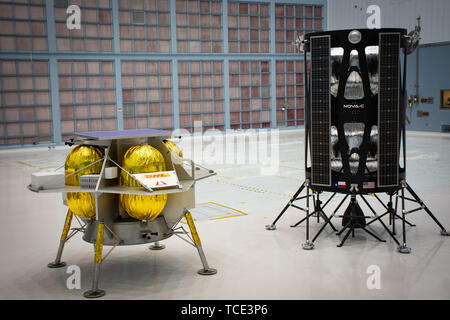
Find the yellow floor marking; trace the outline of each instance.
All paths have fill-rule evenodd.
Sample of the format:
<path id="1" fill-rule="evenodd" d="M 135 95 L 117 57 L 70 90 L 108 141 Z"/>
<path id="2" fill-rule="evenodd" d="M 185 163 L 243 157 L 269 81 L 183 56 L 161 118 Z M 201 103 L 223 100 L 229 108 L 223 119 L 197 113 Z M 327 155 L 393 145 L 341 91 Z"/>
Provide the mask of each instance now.
<path id="1" fill-rule="evenodd" d="M 16 161 L 16 163 L 29 167 L 34 168 L 41 169 L 40 167 L 33 165 L 27 163 L 22 161 Z"/>
<path id="2" fill-rule="evenodd" d="M 284 197 L 288 196 L 288 194 L 286 193 L 281 193 L 263 189 L 261 188 L 252 187 L 230 182 L 224 181 L 219 178 L 216 178 L 215 181 L 218 182 L 225 184 L 234 186 L 242 190 L 244 190 L 262 194 L 264 194 L 266 193 Z"/>
<path id="3" fill-rule="evenodd" d="M 213 202 L 207 202 L 205 203 L 199 203 L 202 204 L 207 204 L 209 203 L 226 208 L 231 210 L 236 211 L 240 213 L 239 215 L 226 216 L 222 217 L 207 219 L 210 220 L 215 220 L 227 218 L 236 217 L 245 215 L 249 215 L 248 214 L 239 210 L 223 205 Z"/>
<path id="4" fill-rule="evenodd" d="M 248 214 L 244 212 L 227 206 L 214 202 L 205 202 L 203 203 L 198 203 L 195 205 L 204 205 L 211 204 L 217 206 L 218 206 L 234 211 L 238 212 L 238 214 L 230 215 L 228 215 L 220 217 L 210 218 L 206 220 L 214 221 L 212 220 L 218 220 L 228 218 L 236 217 L 247 216 Z M 183 221 L 182 221 L 179 222 L 185 224 L 187 223 Z M 193 213 L 195 214 L 195 210 Z"/>

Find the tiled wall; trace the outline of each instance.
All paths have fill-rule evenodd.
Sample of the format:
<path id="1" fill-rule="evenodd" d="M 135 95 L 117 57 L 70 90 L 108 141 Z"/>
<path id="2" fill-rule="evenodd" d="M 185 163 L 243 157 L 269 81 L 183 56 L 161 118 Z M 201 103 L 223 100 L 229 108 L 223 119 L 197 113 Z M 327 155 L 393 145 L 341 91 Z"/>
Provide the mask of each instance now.
<path id="1" fill-rule="evenodd" d="M 304 79 L 303 70 L 303 61 L 286 60 L 288 61 L 276 61 L 276 105 L 277 111 L 276 117 L 278 126 L 295 126 L 304 124 L 304 87 L 303 83 Z"/>
<path id="2" fill-rule="evenodd" d="M 237 129 L 260 128 L 270 127 L 270 84 L 269 61 L 232 61 L 230 64 L 230 107 L 231 129 Z"/>
<path id="3" fill-rule="evenodd" d="M 169 2 L 164 0 L 144 1 L 123 0 L 119 1 L 120 33 L 120 47 L 122 52 L 170 52 L 170 20 Z"/>
<path id="4" fill-rule="evenodd" d="M 81 29 L 75 29 L 69 30 L 66 24 L 66 20 L 68 16 L 66 12 L 67 8 L 66 4 L 60 5 L 55 2 L 55 18 L 57 49 L 58 51 L 87 52 L 112 52 L 112 14 L 110 1 L 102 1 L 88 0 L 79 0 L 77 1 L 70 1 L 70 4 L 78 4 L 81 10 Z"/>
<path id="5" fill-rule="evenodd" d="M 295 40 L 296 36 L 306 33 L 316 31 L 322 29 L 322 18 L 323 10 L 321 6 L 290 5 L 276 4 L 275 8 L 276 52 L 279 53 L 295 53 L 296 49 L 292 42 Z"/>
<path id="6" fill-rule="evenodd" d="M 177 35 L 177 44 L 178 52 L 183 53 L 222 53 L 222 10 L 221 1 L 216 0 L 210 1 L 200 1 L 176 0 L 176 7 Z"/>
<path id="7" fill-rule="evenodd" d="M 58 65 L 59 91 L 60 102 L 61 124 L 63 139 L 67 139 L 73 136 L 73 132 L 99 131 L 102 130 L 116 130 L 115 96 L 114 83 L 113 79 L 114 71 L 113 61 L 59 61 Z"/>
<path id="8" fill-rule="evenodd" d="M 224 99 L 223 92 L 223 61 L 183 61 L 178 63 L 179 102 L 180 114 L 180 127 L 193 131 L 194 125 L 194 121 L 202 121 L 205 130 L 212 128 L 220 129 L 224 130 L 224 112 L 223 103 Z"/>
<path id="9" fill-rule="evenodd" d="M 124 129 L 137 129 L 150 128 L 173 129 L 172 94 L 171 69 L 171 61 L 122 61 L 122 85 Z"/>
<path id="10" fill-rule="evenodd" d="M 292 43 L 297 35 L 320 30 L 324 27 L 325 0 L 310 0 L 306 5 L 293 0 L 278 1 L 268 0 L 253 1 L 191 0 L 17 0 L 13 1 L 0 1 L 0 147 L 44 143 L 60 143 L 74 136 L 74 132 L 144 128 L 176 129 L 181 127 L 193 132 L 195 121 L 202 121 L 203 129 L 239 129 L 296 126 L 302 126 L 304 117 L 303 55 L 299 54 Z M 67 7 L 74 4 L 81 8 L 81 29 L 68 30 L 67 25 Z"/>
<path id="11" fill-rule="evenodd" d="M 229 2 L 228 7 L 228 15 L 229 53 L 269 53 L 269 4 L 265 3 Z"/>
<path id="12" fill-rule="evenodd" d="M 0 60 L 0 69 L 2 75 L 0 79 L 1 94 L 0 99 L 2 108 L 0 114 L 0 145 L 12 145 L 35 144 L 45 142 L 51 142 L 52 138 L 52 125 L 51 120 L 52 114 L 50 104 L 49 84 L 48 61 L 30 60 Z"/>
<path id="13" fill-rule="evenodd" d="M 15 50 L 38 51 L 47 51 L 47 32 L 45 8 L 44 0 L 38 1 L 24 1 L 2 1 L 0 4 L 0 50 Z"/>

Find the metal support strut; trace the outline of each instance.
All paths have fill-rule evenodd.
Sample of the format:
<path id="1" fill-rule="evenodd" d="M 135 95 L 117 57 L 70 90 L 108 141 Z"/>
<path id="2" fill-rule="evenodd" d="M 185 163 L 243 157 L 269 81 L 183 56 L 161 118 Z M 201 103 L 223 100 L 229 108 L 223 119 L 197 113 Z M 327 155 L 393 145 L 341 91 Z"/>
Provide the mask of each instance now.
<path id="1" fill-rule="evenodd" d="M 296 192 L 283 209 L 274 221 L 270 225 L 266 225 L 266 230 L 275 230 L 276 228 L 276 224 L 277 222 L 285 212 L 293 203 L 296 199 L 297 200 L 298 195 L 302 192 L 305 186 L 305 181 L 299 188 Z"/>
<path id="2" fill-rule="evenodd" d="M 306 250 L 310 250 L 314 249 L 314 245 L 309 239 L 309 195 L 309 190 L 310 192 L 309 186 L 309 182 L 307 179 L 305 183 L 307 191 L 306 189 L 307 194 L 306 201 L 306 241 L 303 245 L 302 243 L 302 249 Z"/>
<path id="3" fill-rule="evenodd" d="M 210 268 L 208 264 L 204 253 L 202 248 L 200 239 L 193 220 L 191 213 L 187 210 L 185 212 L 185 217 L 189 227 L 194 243 L 194 244 L 198 251 L 201 261 L 203 265 L 203 269 L 198 270 L 198 274 L 203 275 L 213 275 L 217 273 L 217 270 L 213 268 Z"/>
<path id="4" fill-rule="evenodd" d="M 366 217 L 363 213 L 357 202 L 356 197 L 356 192 L 355 189 L 351 195 L 351 199 L 348 207 L 345 214 L 341 218 L 348 218 L 348 222 L 344 226 L 337 234 L 339 236 L 346 230 L 348 230 L 341 242 L 336 247 L 342 247 L 350 235 L 351 233 L 353 238 L 355 234 L 355 229 L 360 229 L 364 231 L 380 242 L 386 242 L 386 240 L 382 239 L 377 235 L 366 228 L 367 224 L 365 222 Z M 383 225 L 387 230 L 387 228 L 381 220 L 379 220 Z M 361 198 L 365 201 L 364 197 Z M 348 213 L 347 217 L 346 217 L 347 211 Z M 359 210 L 360 216 L 358 213 Z M 369 208 L 371 208 L 369 204 Z"/>
<path id="5" fill-rule="evenodd" d="M 59 246 L 55 260 L 47 265 L 50 268 L 58 268 L 66 266 L 66 263 L 61 261 L 62 251 L 63 253 L 64 246 L 68 237 L 73 216 L 73 212 L 69 209 L 68 209 L 63 230 L 61 236 Z"/>
<path id="6" fill-rule="evenodd" d="M 402 184 L 401 190 L 402 214 L 402 228 L 403 236 L 402 241 L 403 239 L 403 244 L 397 247 L 398 252 L 402 253 L 407 254 L 411 253 L 411 248 L 408 247 L 406 243 L 406 223 L 405 214 L 406 210 L 405 205 L 404 191 L 405 187 L 403 181 Z"/>
<path id="7" fill-rule="evenodd" d="M 100 268 L 102 261 L 103 240 L 104 234 L 104 223 L 99 221 L 97 229 L 97 235 L 95 244 L 94 267 L 94 274 L 93 278 L 92 289 L 83 293 L 84 297 L 89 298 L 96 298 L 101 297 L 105 295 L 105 291 L 98 288 L 98 285 L 100 273 Z"/>
<path id="8" fill-rule="evenodd" d="M 441 229 L 440 233 L 444 236 L 450 236 L 450 234 L 439 221 L 432 213 L 429 209 L 420 198 L 409 185 L 405 180 L 404 182 L 404 186 L 413 197 L 417 203 L 419 203 L 421 207 L 421 209 L 425 210 L 425 211 Z M 408 199 L 403 196 L 403 200 Z"/>

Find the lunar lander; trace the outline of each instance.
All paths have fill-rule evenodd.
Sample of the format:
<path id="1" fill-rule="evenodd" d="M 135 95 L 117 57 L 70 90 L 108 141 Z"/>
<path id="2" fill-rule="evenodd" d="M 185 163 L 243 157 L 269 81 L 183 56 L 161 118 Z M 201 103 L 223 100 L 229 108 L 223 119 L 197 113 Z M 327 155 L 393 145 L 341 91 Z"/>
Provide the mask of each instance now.
<path id="1" fill-rule="evenodd" d="M 61 192 L 65 203 L 69 207 L 55 260 L 47 265 L 52 269 L 65 266 L 61 259 L 65 243 L 74 235 L 79 232 L 83 233 L 83 240 L 95 245 L 93 288 L 83 294 L 88 298 L 101 297 L 106 293 L 98 287 L 101 264 L 116 246 L 124 246 L 153 243 L 149 248 L 155 250 L 165 249 L 160 241 L 176 235 L 185 240 L 197 248 L 203 267 L 197 272 L 202 275 L 211 275 L 217 273 L 215 269 L 209 267 L 191 214 L 189 210 L 195 206 L 195 182 L 215 174 L 214 172 L 195 164 L 192 160 L 182 158 L 181 150 L 170 139 L 170 132 L 150 129 L 135 130 L 77 133 L 75 139 L 65 143 L 76 146 L 66 158 L 64 172 L 53 172 L 49 175 L 33 174 L 29 189 L 37 193 Z M 190 235 L 179 222 L 184 217 L 190 230 Z M 79 222 L 80 228 L 71 228 L 73 217 Z M 102 246 L 112 246 L 104 256 Z M 146 183 L 145 178 L 150 178 L 151 185 Z"/>

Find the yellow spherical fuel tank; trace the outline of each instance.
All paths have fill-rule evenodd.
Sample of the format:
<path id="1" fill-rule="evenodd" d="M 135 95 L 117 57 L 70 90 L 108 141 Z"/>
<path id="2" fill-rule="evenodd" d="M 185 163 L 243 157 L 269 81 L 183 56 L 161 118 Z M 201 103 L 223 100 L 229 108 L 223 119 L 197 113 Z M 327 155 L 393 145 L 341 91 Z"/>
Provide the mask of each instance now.
<path id="1" fill-rule="evenodd" d="M 122 167 L 130 174 L 166 171 L 166 166 L 165 161 L 161 153 L 155 148 L 149 145 L 140 145 L 129 148 L 126 152 L 123 159 Z M 167 194 L 151 195 L 142 195 L 120 194 L 120 201 L 122 206 L 129 215 L 134 218 L 140 220 L 153 220 L 161 213 L 164 208 L 167 201 Z M 139 187 L 143 186 L 125 172 L 121 171 L 119 182 L 120 185 L 126 187 Z"/>
<path id="2" fill-rule="evenodd" d="M 182 158 L 183 156 L 183 154 L 180 148 L 173 142 L 169 140 L 164 140 L 164 142 L 167 147 L 171 152 L 175 153 L 178 157 Z"/>
<path id="3" fill-rule="evenodd" d="M 99 174 L 102 166 L 102 161 L 98 161 L 104 157 L 104 149 L 94 146 L 87 146 L 81 145 L 74 148 L 67 157 L 65 163 L 65 184 L 69 186 L 80 186 L 80 176 L 87 174 Z M 95 218 L 95 198 L 88 192 L 80 192 L 82 193 L 69 192 L 67 195 L 67 202 L 69 207 L 73 213 L 79 216 L 87 218 Z M 68 175 L 77 171 L 95 162 L 96 160 L 98 162 L 87 168 L 69 176 Z"/>

